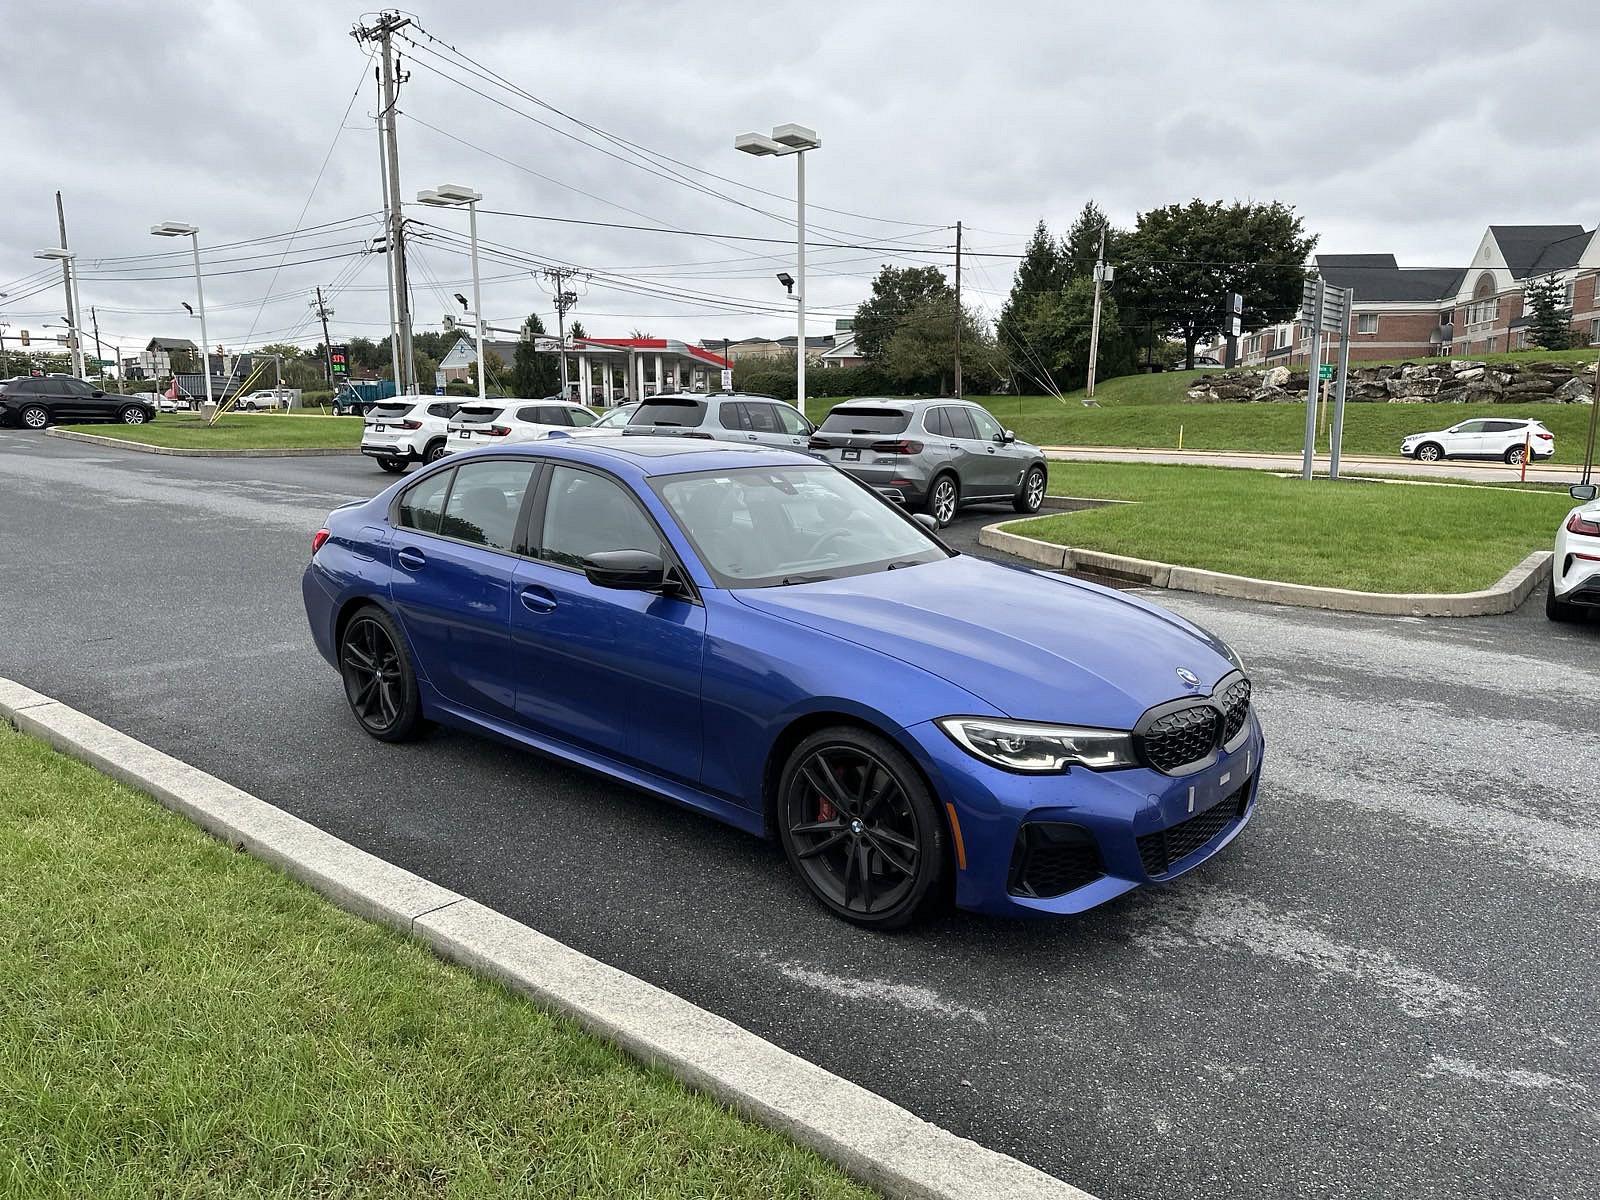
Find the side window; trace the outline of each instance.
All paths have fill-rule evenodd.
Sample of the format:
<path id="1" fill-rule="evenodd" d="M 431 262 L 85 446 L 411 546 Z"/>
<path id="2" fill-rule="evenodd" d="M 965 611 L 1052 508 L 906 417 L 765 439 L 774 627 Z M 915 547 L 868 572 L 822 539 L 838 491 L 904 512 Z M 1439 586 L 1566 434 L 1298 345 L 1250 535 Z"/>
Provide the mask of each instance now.
<path id="1" fill-rule="evenodd" d="M 1003 429 L 999 424 L 987 411 L 973 408 L 965 408 L 960 411 L 965 412 L 975 425 L 980 439 L 991 441 L 996 441 L 1003 435 Z"/>
<path id="2" fill-rule="evenodd" d="M 943 410 L 950 428 L 952 435 L 958 439 L 978 440 L 979 436 L 977 429 L 968 411 L 964 408 L 948 407 Z"/>
<path id="3" fill-rule="evenodd" d="M 567 410 L 561 407 L 549 405 L 538 408 L 539 415 L 538 420 L 541 424 L 557 426 L 569 426 L 570 422 L 567 416 Z"/>
<path id="4" fill-rule="evenodd" d="M 925 428 L 930 435 L 944 437 L 951 437 L 955 436 L 946 417 L 947 410 L 943 408 L 935 408 L 927 411 L 924 420 Z"/>
<path id="5" fill-rule="evenodd" d="M 781 431 L 773 405 L 766 403 L 748 402 L 743 405 L 749 421 L 749 427 L 753 432 L 767 434 L 776 434 Z"/>
<path id="6" fill-rule="evenodd" d="M 751 429 L 751 425 L 744 402 L 730 402 L 721 403 L 720 410 L 720 423 L 724 429 L 732 431 L 747 431 Z"/>
<path id="7" fill-rule="evenodd" d="M 447 419 L 454 416 L 460 405 L 456 404 L 435 403 L 427 408 L 430 416 Z"/>
<path id="8" fill-rule="evenodd" d="M 405 492 L 402 496 L 399 511 L 400 524 L 404 527 L 435 534 L 439 533 L 445 500 L 454 471 L 446 470 L 429 476 Z"/>
<path id="9" fill-rule="evenodd" d="M 521 421 L 532 423 L 545 423 L 540 416 L 541 410 L 540 408 L 530 406 L 516 411 L 516 418 Z"/>
<path id="10" fill-rule="evenodd" d="M 456 480 L 449 494 L 440 528 L 443 535 L 497 550 L 513 550 L 517 522 L 525 493 L 537 467 L 531 462 L 491 461 L 463 465 L 455 470 Z"/>
<path id="11" fill-rule="evenodd" d="M 810 424 L 798 411 L 787 405 L 780 404 L 772 406 L 785 432 L 794 435 L 807 435 L 811 430 Z"/>
<path id="12" fill-rule="evenodd" d="M 1480 420 L 1466 421 L 1456 428 L 1455 432 L 1459 434 L 1475 434 L 1485 432 L 1486 421 Z"/>
<path id="13" fill-rule="evenodd" d="M 595 424 L 597 417 L 587 409 L 579 408 L 568 408 L 563 410 L 566 415 L 567 422 L 571 425 L 577 427 L 587 427 Z"/>
<path id="14" fill-rule="evenodd" d="M 634 498 L 617 482 L 599 474 L 556 465 L 551 470 L 538 557 L 555 564 L 581 569 L 586 556 L 611 550 L 636 549 L 662 554 L 661 540 Z"/>
<path id="15" fill-rule="evenodd" d="M 61 381 L 64 391 L 68 394 L 78 398 L 91 397 L 95 389 L 85 382 L 74 379 Z"/>

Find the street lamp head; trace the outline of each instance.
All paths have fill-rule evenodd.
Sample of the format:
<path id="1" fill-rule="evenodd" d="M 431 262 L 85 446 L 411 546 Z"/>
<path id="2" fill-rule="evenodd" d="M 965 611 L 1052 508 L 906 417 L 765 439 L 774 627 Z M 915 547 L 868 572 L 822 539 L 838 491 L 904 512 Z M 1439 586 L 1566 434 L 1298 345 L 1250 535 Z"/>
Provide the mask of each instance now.
<path id="1" fill-rule="evenodd" d="M 152 226 L 150 230 L 151 234 L 157 236 L 170 237 L 190 236 L 198 234 L 198 227 L 190 224 L 174 222 L 165 222 L 160 224 Z"/>
<path id="2" fill-rule="evenodd" d="M 463 311 L 468 311 L 469 307 L 467 299 L 461 293 L 456 293 L 454 297 L 462 307 Z"/>
<path id="3" fill-rule="evenodd" d="M 453 207 L 480 202 L 483 195 L 462 185 L 443 184 L 434 189 L 426 189 L 418 192 L 417 197 L 419 203 L 437 207 Z"/>
<path id="4" fill-rule="evenodd" d="M 779 155 L 789 152 L 785 146 L 766 136 L 754 132 L 737 135 L 734 144 L 736 150 L 758 156 Z"/>
<path id="5" fill-rule="evenodd" d="M 777 277 L 778 281 L 785 287 L 788 292 L 792 295 L 795 281 L 793 277 L 787 272 L 778 272 Z"/>
<path id="6" fill-rule="evenodd" d="M 72 260 L 75 256 L 64 248 L 49 248 L 34 252 L 33 258 L 47 260 Z"/>
<path id="7" fill-rule="evenodd" d="M 809 128 L 795 124 L 784 124 L 774 128 L 772 132 L 773 140 L 796 151 L 802 151 L 818 148 L 821 143 L 815 131 Z"/>

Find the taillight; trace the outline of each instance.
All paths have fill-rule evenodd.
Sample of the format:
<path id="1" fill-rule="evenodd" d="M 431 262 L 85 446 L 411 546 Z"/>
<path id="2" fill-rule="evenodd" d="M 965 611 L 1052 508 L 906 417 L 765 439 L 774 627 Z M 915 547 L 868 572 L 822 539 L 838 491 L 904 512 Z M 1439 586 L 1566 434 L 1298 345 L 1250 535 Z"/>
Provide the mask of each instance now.
<path id="1" fill-rule="evenodd" d="M 505 436 L 511 434 L 511 428 L 506 426 L 496 425 L 492 425 L 487 432 L 491 436 Z"/>
<path id="2" fill-rule="evenodd" d="M 813 449 L 829 449 L 833 447 L 833 443 L 829 439 L 816 436 L 812 436 L 808 442 L 808 448 Z"/>
<path id="3" fill-rule="evenodd" d="M 1565 527 L 1568 532 L 1595 537 L 1600 537 L 1600 522 L 1587 520 L 1577 513 L 1573 513 Z"/>
<path id="4" fill-rule="evenodd" d="M 422 424 L 420 420 L 408 419 L 397 423 L 396 427 L 405 430 L 417 430 L 422 428 Z"/>
<path id="5" fill-rule="evenodd" d="M 891 441 L 873 443 L 869 448 L 876 453 L 882 453 L 904 455 L 913 455 L 920 454 L 925 446 L 919 441 L 902 439 Z"/>
<path id="6" fill-rule="evenodd" d="M 331 535 L 327 528 L 321 528 L 313 535 L 311 552 L 313 557 L 329 539 Z"/>
<path id="7" fill-rule="evenodd" d="M 1549 441 L 1553 441 L 1553 434 L 1546 432 L 1536 432 L 1534 436 L 1540 440 Z"/>

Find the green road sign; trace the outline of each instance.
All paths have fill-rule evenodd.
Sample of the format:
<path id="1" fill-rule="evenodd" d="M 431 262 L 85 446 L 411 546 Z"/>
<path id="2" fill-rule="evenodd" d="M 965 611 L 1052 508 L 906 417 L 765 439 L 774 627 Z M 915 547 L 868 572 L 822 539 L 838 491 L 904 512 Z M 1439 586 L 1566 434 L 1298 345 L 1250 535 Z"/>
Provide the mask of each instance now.
<path id="1" fill-rule="evenodd" d="M 1334 372 L 1333 364 L 1328 363 L 1320 364 L 1319 371 L 1319 379 L 1324 382 L 1333 378 Z"/>

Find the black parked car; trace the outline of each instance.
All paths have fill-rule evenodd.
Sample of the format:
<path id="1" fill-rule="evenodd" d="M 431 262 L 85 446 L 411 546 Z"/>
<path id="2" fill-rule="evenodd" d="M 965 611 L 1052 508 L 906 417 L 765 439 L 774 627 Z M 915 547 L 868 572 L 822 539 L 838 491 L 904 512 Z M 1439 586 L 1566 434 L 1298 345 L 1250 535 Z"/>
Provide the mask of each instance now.
<path id="1" fill-rule="evenodd" d="M 30 429 L 42 429 L 51 424 L 103 421 L 136 425 L 154 420 L 157 410 L 147 398 L 107 393 L 81 380 L 67 376 L 52 376 L 17 377 L 0 381 L 0 423 L 17 424 Z"/>

